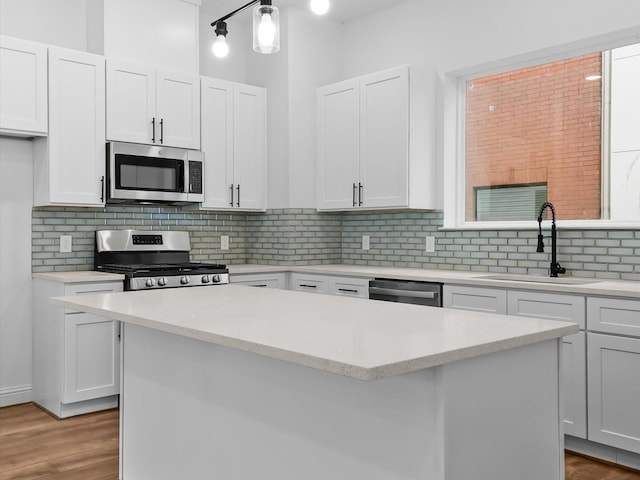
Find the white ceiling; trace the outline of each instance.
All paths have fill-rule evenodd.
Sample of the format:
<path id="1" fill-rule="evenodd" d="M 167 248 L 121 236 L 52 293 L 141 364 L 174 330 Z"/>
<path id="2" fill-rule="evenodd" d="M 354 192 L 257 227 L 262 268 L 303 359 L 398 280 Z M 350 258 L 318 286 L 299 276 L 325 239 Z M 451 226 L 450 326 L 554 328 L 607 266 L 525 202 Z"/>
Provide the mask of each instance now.
<path id="1" fill-rule="evenodd" d="M 340 22 L 345 22 L 372 12 L 405 0 L 331 0 L 331 7 L 328 16 Z M 247 3 L 250 0 L 202 0 L 201 15 L 211 15 L 212 22 Z M 308 8 L 309 0 L 273 0 L 273 5 L 277 7 L 293 6 L 303 10 Z M 237 17 L 238 21 L 245 21 L 251 17 L 248 13 L 242 12 Z"/>

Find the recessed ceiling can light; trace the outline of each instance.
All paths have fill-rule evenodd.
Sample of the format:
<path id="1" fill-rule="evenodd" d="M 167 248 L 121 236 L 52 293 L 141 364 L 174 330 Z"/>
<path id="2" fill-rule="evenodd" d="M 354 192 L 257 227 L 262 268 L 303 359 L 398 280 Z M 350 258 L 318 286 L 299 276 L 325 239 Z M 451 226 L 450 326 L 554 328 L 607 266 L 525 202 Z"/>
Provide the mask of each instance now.
<path id="1" fill-rule="evenodd" d="M 590 75 L 584 78 L 586 79 L 584 80 L 591 81 L 599 80 L 603 77 L 600 75 Z"/>
<path id="2" fill-rule="evenodd" d="M 310 6 L 311 10 L 317 15 L 323 15 L 327 13 L 330 7 L 330 0 L 310 0 Z"/>

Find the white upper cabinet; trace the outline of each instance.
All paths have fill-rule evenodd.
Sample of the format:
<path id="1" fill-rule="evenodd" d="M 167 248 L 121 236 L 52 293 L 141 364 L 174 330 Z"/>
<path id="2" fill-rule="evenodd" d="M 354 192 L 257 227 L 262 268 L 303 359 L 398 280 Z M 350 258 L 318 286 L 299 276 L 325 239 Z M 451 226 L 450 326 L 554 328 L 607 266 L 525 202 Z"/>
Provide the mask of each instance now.
<path id="1" fill-rule="evenodd" d="M 48 79 L 49 121 L 49 134 L 47 138 L 37 138 L 34 143 L 34 206 L 56 205 L 104 206 L 103 188 L 105 171 L 105 62 L 104 57 L 77 51 L 51 47 L 48 52 L 49 60 Z"/>
<path id="2" fill-rule="evenodd" d="M 409 187 L 410 162 L 409 155 L 409 66 L 403 66 L 320 88 L 318 92 L 318 210 L 348 210 L 361 208 L 370 209 L 418 207 L 411 201 Z"/>
<path id="3" fill-rule="evenodd" d="M 45 45 L 5 36 L 0 36 L 0 133 L 8 135 L 23 136 L 45 136 L 47 132 L 47 49 Z"/>
<path id="4" fill-rule="evenodd" d="M 205 160 L 205 200 L 202 204 L 203 209 L 262 211 L 266 209 L 266 92 L 263 88 L 203 77 L 201 81 L 202 109 L 202 148 Z"/>
<path id="5" fill-rule="evenodd" d="M 107 140 L 196 149 L 200 149 L 200 99 L 199 78 L 194 75 L 158 70 L 145 66 L 108 62 L 107 69 Z"/>

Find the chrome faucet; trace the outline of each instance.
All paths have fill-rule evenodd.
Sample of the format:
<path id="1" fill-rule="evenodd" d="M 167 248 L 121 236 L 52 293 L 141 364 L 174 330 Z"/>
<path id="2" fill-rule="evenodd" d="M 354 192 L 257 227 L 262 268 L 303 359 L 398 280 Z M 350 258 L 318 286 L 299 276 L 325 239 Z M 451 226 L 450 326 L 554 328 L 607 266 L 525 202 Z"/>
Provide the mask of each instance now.
<path id="1" fill-rule="evenodd" d="M 544 202 L 540 208 L 538 218 L 539 230 L 537 248 L 538 253 L 544 252 L 544 245 L 542 231 L 542 216 L 545 209 L 549 208 L 552 213 L 551 240 L 551 249 L 552 247 L 550 270 L 550 277 L 556 277 L 560 274 L 563 274 L 567 271 L 557 263 L 556 244 L 556 222 L 555 209 L 552 203 L 548 202 Z"/>

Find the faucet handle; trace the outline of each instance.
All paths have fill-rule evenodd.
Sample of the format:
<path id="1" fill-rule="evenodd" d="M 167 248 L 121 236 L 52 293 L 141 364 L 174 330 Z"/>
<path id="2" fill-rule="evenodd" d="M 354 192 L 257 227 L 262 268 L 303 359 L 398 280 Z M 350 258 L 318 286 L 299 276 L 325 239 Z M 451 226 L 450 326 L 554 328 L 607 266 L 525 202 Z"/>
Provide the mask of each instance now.
<path id="1" fill-rule="evenodd" d="M 554 267 L 554 271 L 557 273 L 562 274 L 566 273 L 566 268 L 562 267 L 559 263 L 556 263 Z"/>

